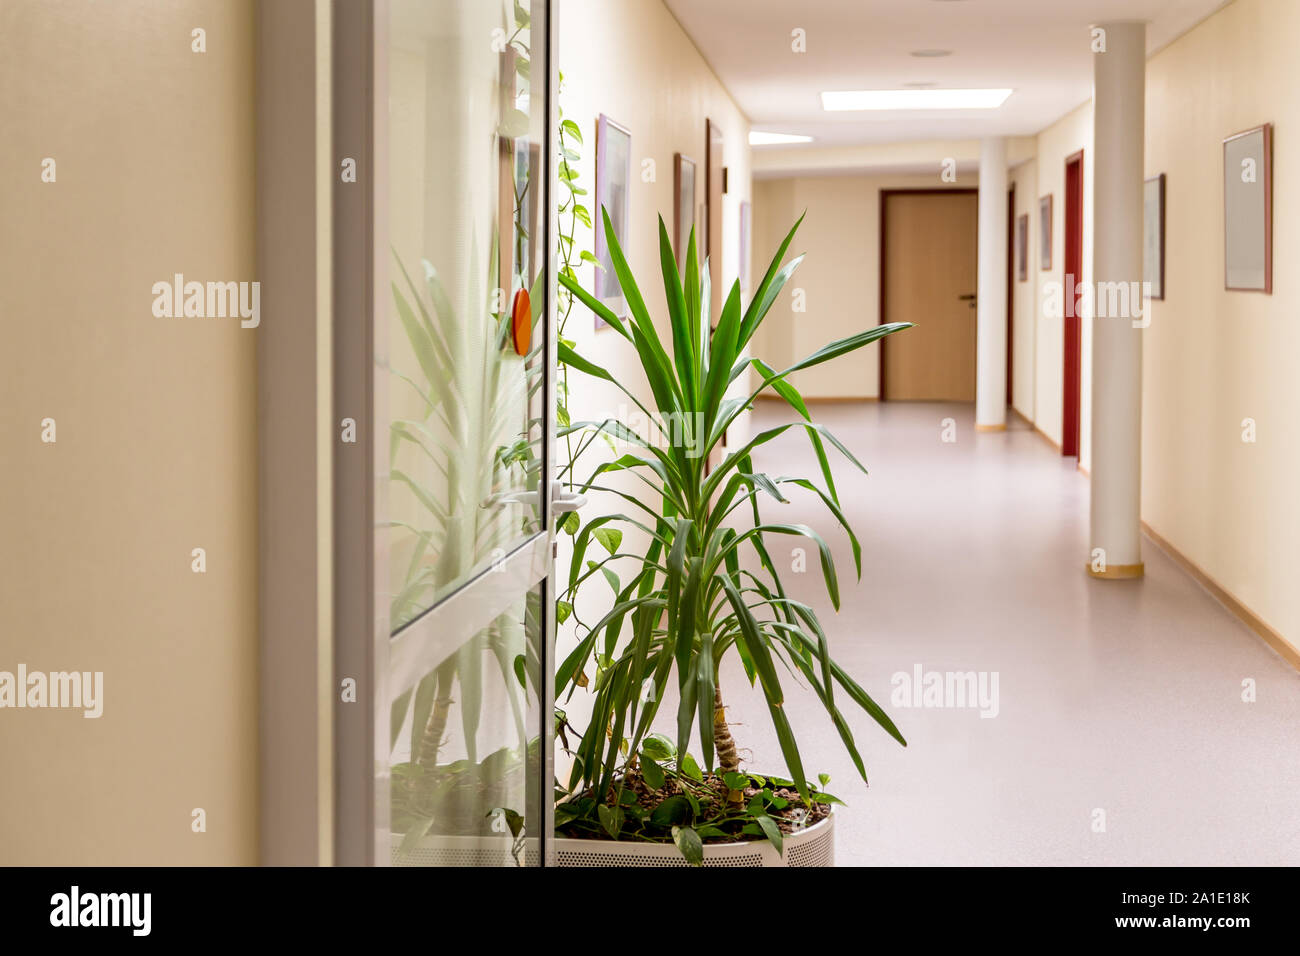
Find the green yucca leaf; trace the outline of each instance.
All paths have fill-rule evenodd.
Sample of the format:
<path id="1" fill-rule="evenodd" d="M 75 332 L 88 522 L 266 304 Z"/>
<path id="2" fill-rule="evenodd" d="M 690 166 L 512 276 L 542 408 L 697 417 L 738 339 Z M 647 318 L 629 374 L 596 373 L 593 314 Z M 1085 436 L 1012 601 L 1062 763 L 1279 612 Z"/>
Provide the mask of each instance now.
<path id="1" fill-rule="evenodd" d="M 760 532 L 806 537 L 813 541 L 818 546 L 825 584 L 834 609 L 839 611 L 840 601 L 837 576 L 831 551 L 822 536 L 813 529 L 805 525 L 789 524 L 763 524 L 740 533 L 727 549 L 732 549 Z M 710 571 L 716 571 L 715 565 Z"/>
<path id="2" fill-rule="evenodd" d="M 812 491 L 819 496 L 849 537 L 854 558 L 857 575 L 861 580 L 861 545 L 852 528 L 838 503 L 814 484 L 806 479 L 786 478 L 777 479 L 777 483 L 791 483 Z"/>
<path id="3" fill-rule="evenodd" d="M 687 316 L 686 300 L 667 229 L 661 215 L 659 224 L 660 257 L 664 283 L 666 300 L 672 327 L 674 360 L 681 385 L 686 412 L 694 412 L 699 406 L 699 386 L 696 378 L 695 345 L 692 339 L 691 326 Z"/>
<path id="4" fill-rule="evenodd" d="M 612 383 L 631 399 L 637 407 L 649 417 L 651 413 L 623 384 L 602 367 L 586 360 L 571 347 L 563 343 L 557 343 L 557 351 L 559 360 L 569 366 L 592 376 Z"/>
<path id="5" fill-rule="evenodd" d="M 707 629 L 699 633 L 699 644 L 695 664 L 696 678 L 695 682 L 700 726 L 699 731 L 704 768 L 712 770 L 714 757 L 714 719 L 715 667 L 712 635 Z"/>
<path id="6" fill-rule="evenodd" d="M 578 283 L 575 277 L 562 272 L 557 275 L 558 282 L 566 289 L 573 294 L 594 313 L 618 333 L 630 341 L 631 337 L 623 322 L 605 305 Z"/>
<path id="7" fill-rule="evenodd" d="M 758 623 L 734 583 L 723 577 L 722 586 L 737 618 L 738 636 L 744 643 L 754 664 L 769 702 L 781 706 L 785 700 L 773 660 L 769 643 L 763 640 Z"/>
<path id="8" fill-rule="evenodd" d="M 706 375 L 702 405 L 705 417 L 706 433 L 712 426 L 727 386 L 727 377 L 739 352 L 737 341 L 741 319 L 740 286 L 737 280 L 733 285 L 725 301 L 718 326 L 713 335 L 710 356 L 709 368 Z"/>
<path id="9" fill-rule="evenodd" d="M 830 343 L 780 372 L 771 378 L 766 378 L 760 386 L 750 394 L 750 400 L 754 398 L 774 380 L 783 379 L 794 372 L 813 367 L 854 351 L 893 333 L 912 327 L 913 323 L 902 322 L 877 326 Z"/>
<path id="10" fill-rule="evenodd" d="M 775 292 L 769 298 L 768 294 L 782 270 L 782 263 L 795 235 L 806 216 L 806 211 L 799 218 L 786 236 L 772 260 L 746 312 L 742 326 L 742 345 L 747 343 L 759 326 L 775 298 Z M 789 276 L 788 272 L 785 278 L 781 280 L 782 286 Z M 764 306 L 764 299 L 768 300 Z"/>
<path id="11" fill-rule="evenodd" d="M 641 328 L 636 324 L 629 326 L 633 342 L 641 358 L 643 370 L 650 385 L 658 410 L 665 416 L 680 415 L 683 409 L 677 380 L 665 357 L 661 359 L 656 348 L 657 343 L 648 339 Z"/>
<path id="12" fill-rule="evenodd" d="M 709 260 L 705 257 L 700 268 L 696 326 L 697 340 L 697 361 L 700 365 L 701 382 L 707 376 L 710 366 L 710 350 L 712 330 L 711 272 Z"/>
<path id="13" fill-rule="evenodd" d="M 685 269 L 682 276 L 685 312 L 688 326 L 691 361 L 692 365 L 699 368 L 702 354 L 702 343 L 707 344 L 707 339 L 701 330 L 701 279 L 697 255 L 695 226 L 692 224 L 688 242 Z M 707 319 L 704 324 L 707 329 L 708 324 Z"/>
<path id="14" fill-rule="evenodd" d="M 781 378 L 769 365 L 755 358 L 752 363 L 768 380 L 778 395 L 807 421 L 811 421 L 811 416 L 801 394 L 792 384 Z M 813 446 L 830 498 L 838 504 L 839 499 L 828 459 L 820 435 L 815 432 L 809 432 L 810 440 Z"/>
<path id="15" fill-rule="evenodd" d="M 581 670 L 583 665 L 590 656 L 596 640 L 612 621 L 621 620 L 626 613 L 641 607 L 666 607 L 666 602 L 654 596 L 637 598 L 619 602 L 592 628 L 579 644 L 558 667 L 556 673 L 556 687 L 564 687 L 572 683 Z"/>
<path id="16" fill-rule="evenodd" d="M 778 271 L 768 286 L 760 291 L 751 302 L 751 312 L 746 314 L 746 324 L 742 325 L 740 332 L 740 344 L 742 348 L 749 342 L 757 328 L 790 278 L 805 258 L 800 255 Z"/>
<path id="17" fill-rule="evenodd" d="M 676 404 L 661 401 L 661 411 L 682 411 L 682 396 L 676 380 L 672 373 L 672 366 L 665 352 L 638 286 L 626 261 L 607 210 L 602 206 L 601 212 L 608 249 L 622 293 L 634 320 L 633 332 L 639 330 L 645 345 L 638 344 L 638 351 L 642 353 L 643 369 L 651 379 L 652 388 L 658 378 L 667 383 L 675 394 Z"/>

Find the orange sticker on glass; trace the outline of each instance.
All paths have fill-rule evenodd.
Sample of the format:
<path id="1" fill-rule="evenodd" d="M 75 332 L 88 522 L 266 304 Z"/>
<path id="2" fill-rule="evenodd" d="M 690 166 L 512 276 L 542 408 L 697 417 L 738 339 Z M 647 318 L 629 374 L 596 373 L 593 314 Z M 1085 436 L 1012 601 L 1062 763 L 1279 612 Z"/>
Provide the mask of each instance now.
<path id="1" fill-rule="evenodd" d="M 512 335 L 515 352 L 520 356 L 527 356 L 531 343 L 532 314 L 529 293 L 521 288 L 515 295 L 512 308 Z"/>

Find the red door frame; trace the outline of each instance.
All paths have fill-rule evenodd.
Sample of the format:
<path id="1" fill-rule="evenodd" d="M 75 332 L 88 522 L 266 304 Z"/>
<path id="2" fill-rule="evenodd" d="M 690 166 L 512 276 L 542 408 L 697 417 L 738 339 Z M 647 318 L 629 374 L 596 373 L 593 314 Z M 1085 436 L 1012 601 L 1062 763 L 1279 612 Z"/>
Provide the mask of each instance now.
<path id="1" fill-rule="evenodd" d="M 1063 456 L 1079 456 L 1080 443 L 1081 369 L 1081 318 L 1077 315 L 1075 287 L 1082 280 L 1083 238 L 1083 149 L 1065 159 L 1064 260 L 1063 304 L 1064 308 L 1063 389 L 1063 418 L 1061 451 Z"/>
<path id="2" fill-rule="evenodd" d="M 1006 355 L 1006 404 L 1013 407 L 1014 314 L 1014 299 L 1016 276 L 1016 227 L 1015 204 L 1015 183 L 1012 182 L 1008 191 L 1007 284 L 1006 326 L 1007 330 Z"/>

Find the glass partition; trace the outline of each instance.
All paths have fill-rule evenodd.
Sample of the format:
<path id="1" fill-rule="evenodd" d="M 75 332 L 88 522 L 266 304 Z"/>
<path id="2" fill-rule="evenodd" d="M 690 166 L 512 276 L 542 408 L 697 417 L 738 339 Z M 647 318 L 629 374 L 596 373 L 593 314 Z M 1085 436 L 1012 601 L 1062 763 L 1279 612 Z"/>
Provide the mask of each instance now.
<path id="1" fill-rule="evenodd" d="M 544 497 L 548 382 L 546 230 L 550 222 L 546 173 L 548 86 L 546 4 L 537 0 L 388 0 L 386 80 L 388 94 L 386 219 L 391 290 L 386 325 L 388 361 L 375 388 L 382 390 L 380 434 L 387 437 L 387 472 L 376 475 L 387 514 L 375 530 L 390 591 L 385 596 L 392 635 L 387 681 L 393 862 L 398 864 L 531 865 L 538 863 L 542 683 L 539 675 L 549 554 Z"/>
<path id="2" fill-rule="evenodd" d="M 390 0 L 389 55 L 389 233 L 392 250 L 392 304 L 388 334 L 391 377 L 388 384 L 390 446 L 389 526 L 385 536 L 392 587 L 391 626 L 400 628 L 540 529 L 537 495 L 542 417 L 542 336 L 536 335 L 544 294 L 536 231 L 545 176 L 542 160 L 546 99 L 534 108 L 529 84 L 533 69 L 531 11 L 543 3 L 503 0 Z"/>

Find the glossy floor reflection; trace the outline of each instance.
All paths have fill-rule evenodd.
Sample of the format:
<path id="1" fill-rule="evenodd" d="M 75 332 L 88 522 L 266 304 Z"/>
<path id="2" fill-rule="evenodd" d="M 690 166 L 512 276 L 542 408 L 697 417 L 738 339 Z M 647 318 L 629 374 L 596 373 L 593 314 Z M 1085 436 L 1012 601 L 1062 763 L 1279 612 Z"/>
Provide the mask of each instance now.
<path id="1" fill-rule="evenodd" d="M 844 609 L 836 616 L 824 596 L 813 550 L 809 574 L 783 576 L 821 611 L 836 658 L 892 715 L 910 743 L 904 750 L 860 713 L 850 716 L 872 783 L 864 788 L 815 696 L 807 688 L 790 687 L 787 707 L 810 773 L 831 773 L 830 789 L 849 804 L 837 823 L 836 857 L 838 865 L 1300 865 L 1300 676 L 1145 538 L 1145 580 L 1097 582 L 1086 576 L 1088 480 L 1018 419 L 1006 433 L 975 435 L 971 405 L 843 403 L 813 406 L 814 417 L 834 430 L 871 471 L 869 478 L 837 465 L 839 491 L 864 547 L 863 583 L 852 584 L 852 552 L 820 505 L 794 496 L 790 505 L 765 504 L 764 518 L 812 524 L 831 541 L 841 573 Z M 977 709 L 904 708 L 891 704 L 891 674 L 924 671 L 998 673 L 998 716 L 982 719 Z M 749 693 L 735 658 L 722 678 L 736 735 L 755 770 L 784 766 L 760 693 Z M 803 438 L 792 432 L 758 450 L 755 466 L 772 474 L 816 476 L 817 465 Z M 754 429 L 786 417 L 780 405 L 761 402 Z M 1255 680 L 1258 702 L 1242 703 L 1242 681 Z M 940 441 L 945 417 L 956 420 L 956 442 Z M 1106 831 L 1093 832 L 1101 810 Z"/>

